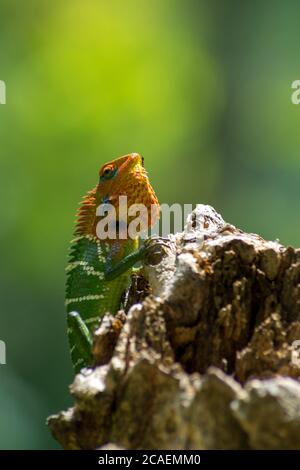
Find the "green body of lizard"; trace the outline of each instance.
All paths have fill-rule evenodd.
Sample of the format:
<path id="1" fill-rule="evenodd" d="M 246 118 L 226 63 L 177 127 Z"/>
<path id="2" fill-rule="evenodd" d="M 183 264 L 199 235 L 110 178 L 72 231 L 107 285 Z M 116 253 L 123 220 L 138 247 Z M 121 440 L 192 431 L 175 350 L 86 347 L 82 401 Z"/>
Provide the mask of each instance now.
<path id="1" fill-rule="evenodd" d="M 142 158 L 137 154 L 130 154 L 119 158 L 103 166 L 100 171 L 100 179 L 98 184 L 84 199 L 79 209 L 75 237 L 71 244 L 71 248 L 67 270 L 66 301 L 69 340 L 73 365 L 76 373 L 83 367 L 91 364 L 92 333 L 105 313 L 115 314 L 120 309 L 122 296 L 129 284 L 132 266 L 144 257 L 148 246 L 138 247 L 138 238 L 131 238 L 101 239 L 97 233 L 97 223 L 102 219 L 98 215 L 97 209 L 100 204 L 111 204 L 116 210 L 116 223 L 118 227 L 123 220 L 119 212 L 119 196 L 127 196 L 128 207 L 133 204 L 144 204 L 150 216 L 151 207 L 156 207 L 156 218 L 159 210 L 158 202 L 143 167 Z"/>

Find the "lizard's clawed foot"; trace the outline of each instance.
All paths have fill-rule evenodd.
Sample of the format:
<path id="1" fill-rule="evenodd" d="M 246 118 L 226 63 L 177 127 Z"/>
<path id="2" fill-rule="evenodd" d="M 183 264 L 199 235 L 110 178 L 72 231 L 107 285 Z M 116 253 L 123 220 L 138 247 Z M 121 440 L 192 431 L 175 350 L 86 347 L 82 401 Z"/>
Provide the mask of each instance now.
<path id="1" fill-rule="evenodd" d="M 166 238 L 157 236 L 152 236 L 145 240 L 143 248 L 145 251 L 145 260 L 147 264 L 152 265 L 156 265 L 161 262 L 163 257 L 167 255 L 167 250 L 174 250 L 174 242 L 170 238 Z"/>

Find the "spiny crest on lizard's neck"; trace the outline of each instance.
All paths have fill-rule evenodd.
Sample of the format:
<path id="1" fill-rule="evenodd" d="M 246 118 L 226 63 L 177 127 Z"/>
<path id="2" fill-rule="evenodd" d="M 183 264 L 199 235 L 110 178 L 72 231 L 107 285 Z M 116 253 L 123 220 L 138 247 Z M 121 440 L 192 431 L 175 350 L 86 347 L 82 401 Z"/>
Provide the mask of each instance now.
<path id="1" fill-rule="evenodd" d="M 75 235 L 91 235 L 96 236 L 96 229 L 100 216 L 96 215 L 97 207 L 102 203 L 111 203 L 115 208 L 118 221 L 119 219 L 119 196 L 127 196 L 127 208 L 134 204 L 142 204 L 147 208 L 148 218 L 144 223 L 146 227 L 153 225 L 157 220 L 159 216 L 159 204 L 156 196 L 148 178 L 147 173 L 143 165 L 143 160 L 139 154 L 134 153 L 123 156 L 102 166 L 100 170 L 100 177 L 98 185 L 85 196 L 82 201 L 77 213 L 77 220 L 75 230 Z M 128 220 L 130 223 L 130 216 Z"/>

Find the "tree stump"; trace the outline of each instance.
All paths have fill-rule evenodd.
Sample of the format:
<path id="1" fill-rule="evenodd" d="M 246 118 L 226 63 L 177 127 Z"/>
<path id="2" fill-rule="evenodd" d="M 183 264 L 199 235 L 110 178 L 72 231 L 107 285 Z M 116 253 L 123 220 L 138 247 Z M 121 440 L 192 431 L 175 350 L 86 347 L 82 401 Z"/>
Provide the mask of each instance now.
<path id="1" fill-rule="evenodd" d="M 94 343 L 94 367 L 83 371 L 76 376 L 70 390 L 76 400 L 74 407 L 49 418 L 48 424 L 54 436 L 65 449 L 93 449 L 108 445 L 131 449 L 290 449 L 300 448 L 300 362 L 294 341 L 300 340 L 300 250 L 283 246 L 277 241 L 266 241 L 256 234 L 248 234 L 225 222 L 211 206 L 198 205 L 188 218 L 184 232 L 169 236 L 146 260 L 143 277 L 135 282 L 129 296 L 131 308 L 126 314 L 121 310 L 115 318 L 107 314 L 95 334 Z"/>

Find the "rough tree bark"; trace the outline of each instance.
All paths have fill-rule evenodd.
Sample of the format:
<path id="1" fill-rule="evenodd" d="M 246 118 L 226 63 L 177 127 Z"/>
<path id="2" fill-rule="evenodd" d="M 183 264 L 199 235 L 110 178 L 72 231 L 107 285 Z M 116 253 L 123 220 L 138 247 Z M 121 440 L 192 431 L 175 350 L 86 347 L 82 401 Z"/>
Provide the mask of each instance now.
<path id="1" fill-rule="evenodd" d="M 189 216 L 183 232 L 170 237 L 150 255 L 143 272 L 150 285 L 142 278 L 135 278 L 129 297 L 130 308 L 127 315 L 122 311 L 114 318 L 107 314 L 95 335 L 94 348 L 95 367 L 77 375 L 70 389 L 76 401 L 74 407 L 49 418 L 48 423 L 55 438 L 67 449 L 93 449 L 109 444 L 128 449 L 291 449 L 300 448 L 300 368 L 293 342 L 300 339 L 300 250 L 285 247 L 276 241 L 265 241 L 259 235 L 245 233 L 224 221 L 210 206 L 199 205 Z"/>

